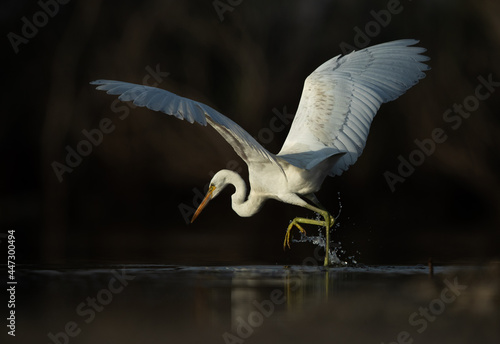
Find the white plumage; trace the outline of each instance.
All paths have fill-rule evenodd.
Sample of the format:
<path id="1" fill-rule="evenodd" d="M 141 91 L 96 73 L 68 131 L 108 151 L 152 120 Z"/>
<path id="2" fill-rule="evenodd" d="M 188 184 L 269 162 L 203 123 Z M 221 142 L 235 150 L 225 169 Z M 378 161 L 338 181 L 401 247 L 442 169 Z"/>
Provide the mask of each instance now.
<path id="1" fill-rule="evenodd" d="M 306 79 L 297 112 L 281 151 L 277 154 L 272 154 L 264 148 L 250 135 L 236 123 L 205 104 L 182 97 L 161 89 L 118 81 L 100 80 L 92 82 L 98 89 L 119 97 L 123 101 L 132 101 L 136 105 L 169 114 L 192 123 L 196 122 L 205 126 L 210 123 L 232 146 L 237 153 L 248 165 L 251 189 L 248 196 L 244 180 L 233 171 L 222 170 L 212 178 L 210 190 L 194 216 L 193 221 L 209 201 L 213 198 L 228 184 L 233 184 L 237 190 L 232 197 L 232 207 L 240 216 L 250 216 L 259 211 L 265 200 L 271 198 L 310 209 L 323 215 L 324 221 L 295 218 L 290 224 L 286 233 L 285 244 L 289 244 L 290 229 L 295 226 L 304 231 L 298 223 L 317 224 L 326 227 L 326 252 L 329 252 L 329 231 L 334 219 L 319 203 L 313 193 L 320 189 L 325 177 L 339 175 L 357 160 L 365 146 L 371 123 L 381 104 L 396 99 L 425 76 L 424 72 L 430 68 L 424 63 L 428 58 L 422 54 L 426 49 L 419 47 L 411 47 L 419 41 L 407 39 L 376 45 L 344 56 L 339 55 L 322 64 Z M 325 255 L 325 265 L 329 265 L 329 254 Z M 303 199 L 313 202 L 314 206 Z"/>
<path id="2" fill-rule="evenodd" d="M 371 123 L 381 104 L 396 99 L 425 76 L 424 71 L 429 67 L 421 62 L 428 60 L 426 56 L 420 55 L 426 49 L 417 47 L 408 47 L 419 42 L 415 40 L 400 40 L 374 46 L 343 56 L 339 55 L 322 64 L 306 79 L 300 103 L 289 133 L 278 156 L 288 158 L 300 167 L 310 168 L 331 154 L 345 153 L 333 167 L 329 174 L 330 176 L 339 175 L 357 160 L 365 145 Z M 301 153 L 307 153 L 307 159 L 301 159 Z"/>

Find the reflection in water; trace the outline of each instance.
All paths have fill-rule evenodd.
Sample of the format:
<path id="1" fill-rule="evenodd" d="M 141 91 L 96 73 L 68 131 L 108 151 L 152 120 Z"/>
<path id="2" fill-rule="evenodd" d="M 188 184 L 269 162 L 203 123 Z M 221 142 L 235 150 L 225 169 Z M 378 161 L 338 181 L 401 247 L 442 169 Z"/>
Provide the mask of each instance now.
<path id="1" fill-rule="evenodd" d="M 400 336 L 420 342 L 449 342 L 466 343 L 474 335 L 474 342 L 499 342 L 500 336 L 498 330 L 500 290 L 498 265 L 483 267 L 434 267 L 434 277 L 429 276 L 427 266 L 399 267 L 347 267 L 327 269 L 315 266 L 262 266 L 200 267 L 127 265 L 95 268 L 61 269 L 47 269 L 31 268 L 20 271 L 18 307 L 19 321 L 17 340 L 21 343 L 43 342 L 48 343 L 133 343 L 198 342 L 202 337 L 206 343 L 256 343 L 277 342 L 298 343 L 314 341 L 329 342 L 333 339 L 350 342 L 394 342 Z M 79 331 L 67 332 L 67 324 L 72 322 Z M 118 276 L 128 276 L 121 289 Z"/>

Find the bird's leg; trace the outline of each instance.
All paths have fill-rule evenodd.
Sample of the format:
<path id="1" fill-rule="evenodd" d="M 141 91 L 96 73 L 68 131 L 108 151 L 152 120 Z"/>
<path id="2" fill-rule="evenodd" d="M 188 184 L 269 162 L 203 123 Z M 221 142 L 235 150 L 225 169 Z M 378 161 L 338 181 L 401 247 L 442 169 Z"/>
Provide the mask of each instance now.
<path id="1" fill-rule="evenodd" d="M 300 226 L 298 221 L 296 221 L 297 219 L 306 220 L 306 219 L 299 218 L 295 218 L 295 219 L 291 221 L 289 225 L 285 234 L 285 237 L 283 245 L 283 249 L 285 250 L 287 246 L 290 248 L 290 242 L 289 244 L 291 228 L 292 229 L 294 225 L 295 226 L 304 234 L 306 234 L 306 231 Z"/>
<path id="2" fill-rule="evenodd" d="M 322 210 L 327 211 L 326 209 L 327 208 L 323 206 L 313 192 L 310 194 L 304 195 L 304 197 L 308 199 L 312 202 L 319 208 Z M 330 219 L 331 225 L 333 225 L 335 220 L 335 219 L 330 213 Z"/>
<path id="3" fill-rule="evenodd" d="M 327 211 L 322 209 L 319 213 L 323 216 L 325 225 L 324 223 L 326 233 L 325 244 L 325 253 L 324 266 L 326 267 L 331 265 L 330 258 L 330 229 L 333 225 L 334 224 L 334 220 L 333 216 Z"/>
<path id="4" fill-rule="evenodd" d="M 334 219 L 333 217 L 330 213 L 325 210 L 324 212 L 327 213 L 323 216 L 325 217 L 325 222 L 327 222 L 327 224 L 325 227 L 326 232 L 326 236 L 325 241 L 326 239 L 325 248 L 325 254 L 324 265 L 325 267 L 330 266 L 331 262 L 330 261 L 330 231 L 331 225 L 332 227 L 334 223 Z"/>
<path id="5" fill-rule="evenodd" d="M 326 223 L 326 217 L 324 216 L 328 216 L 330 221 L 329 226 L 325 226 L 326 230 L 325 257 L 324 266 L 329 266 L 331 262 L 330 262 L 329 258 L 330 258 L 329 250 L 330 238 L 330 228 L 334 225 L 335 219 L 326 209 L 320 202 L 313 192 L 312 194 L 303 195 L 312 202 L 318 207 L 326 213 L 327 214 L 323 214 Z"/>
<path id="6" fill-rule="evenodd" d="M 310 224 L 323 226 L 323 221 L 319 221 L 310 219 L 297 217 L 292 220 L 289 225 L 286 232 L 283 247 L 285 249 L 287 245 L 289 249 L 290 247 L 290 241 L 289 243 L 291 229 L 295 226 L 306 236 L 306 232 L 299 223 L 306 224 Z"/>
<path id="7" fill-rule="evenodd" d="M 334 219 L 327 210 L 317 208 L 311 205 L 307 205 L 307 208 L 315 212 L 320 214 L 324 219 L 324 221 L 310 219 L 298 217 L 293 219 L 289 225 L 286 232 L 283 246 L 285 250 L 286 246 L 291 247 L 289 242 L 291 229 L 295 226 L 303 233 L 305 234 L 305 231 L 300 224 L 309 224 L 321 226 L 325 227 L 326 232 L 325 255 L 324 266 L 329 266 L 331 262 L 330 261 L 330 228 L 334 223 Z"/>

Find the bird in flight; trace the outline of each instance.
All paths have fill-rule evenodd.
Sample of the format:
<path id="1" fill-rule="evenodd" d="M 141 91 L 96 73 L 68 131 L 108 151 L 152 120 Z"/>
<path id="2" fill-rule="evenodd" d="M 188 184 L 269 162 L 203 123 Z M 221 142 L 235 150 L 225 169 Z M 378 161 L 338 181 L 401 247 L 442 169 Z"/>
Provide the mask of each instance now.
<path id="1" fill-rule="evenodd" d="M 215 198 L 226 186 L 232 184 L 235 188 L 232 198 L 232 208 L 239 216 L 249 217 L 257 213 L 268 198 L 306 208 L 321 215 L 322 220 L 297 217 L 290 222 L 285 233 L 284 247 L 290 247 L 290 231 L 295 227 L 305 234 L 303 223 L 325 227 L 326 234 L 324 266 L 330 266 L 330 230 L 334 223 L 334 218 L 321 204 L 315 196 L 327 176 L 338 176 L 354 164 L 363 151 L 372 121 L 382 103 L 395 100 L 424 77 L 429 68 L 424 62 L 430 58 L 422 54 L 427 50 L 413 45 L 419 42 L 410 38 L 380 44 L 332 58 L 321 65 L 306 78 L 300 102 L 289 132 L 279 153 L 275 154 L 268 151 L 235 122 L 207 105 L 177 95 L 159 88 L 111 80 L 97 80 L 90 83 L 112 95 L 118 95 L 121 101 L 131 101 L 136 105 L 167 114 L 192 123 L 196 122 L 204 126 L 209 124 L 228 142 L 248 166 L 250 190 L 241 176 L 233 171 L 224 169 L 215 174 L 210 182 L 208 192 L 190 222 L 195 220 L 211 199 Z"/>

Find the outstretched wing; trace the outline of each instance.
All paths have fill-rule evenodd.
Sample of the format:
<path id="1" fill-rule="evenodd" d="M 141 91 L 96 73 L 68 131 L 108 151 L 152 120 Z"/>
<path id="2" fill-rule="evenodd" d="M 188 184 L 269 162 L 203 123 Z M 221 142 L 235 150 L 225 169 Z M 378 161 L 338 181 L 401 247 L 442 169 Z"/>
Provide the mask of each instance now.
<path id="1" fill-rule="evenodd" d="M 165 90 L 153 87 L 119 81 L 107 80 L 97 80 L 90 83 L 93 85 L 98 85 L 96 89 L 105 91 L 109 94 L 115 95 L 119 95 L 119 99 L 123 101 L 132 101 L 135 105 L 148 108 L 155 111 L 159 111 L 182 120 L 186 120 L 191 123 L 197 122 L 205 127 L 208 123 L 218 131 L 231 145 L 236 152 L 247 164 L 252 161 L 261 161 L 265 159 L 279 165 L 274 155 L 261 146 L 256 140 L 236 123 L 205 104 L 182 97 Z"/>
<path id="2" fill-rule="evenodd" d="M 358 159 L 365 145 L 371 123 L 381 104 L 396 99 L 425 76 L 424 71 L 430 68 L 422 62 L 429 58 L 420 54 L 427 50 L 420 47 L 410 47 L 419 42 L 415 40 L 397 40 L 356 51 L 344 56 L 336 56 L 323 64 L 307 77 L 297 112 L 288 135 L 278 156 L 299 167 L 309 169 L 330 156 L 343 153 L 331 169 L 330 175 L 339 175 Z"/>

